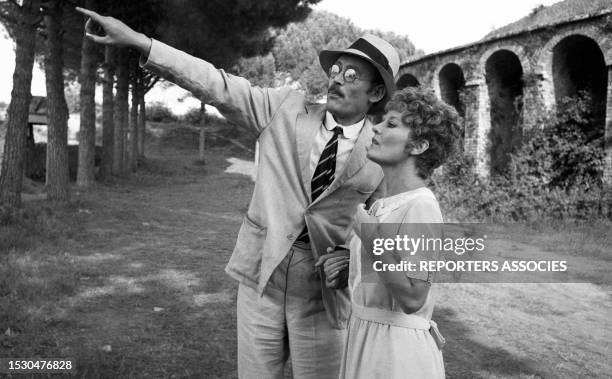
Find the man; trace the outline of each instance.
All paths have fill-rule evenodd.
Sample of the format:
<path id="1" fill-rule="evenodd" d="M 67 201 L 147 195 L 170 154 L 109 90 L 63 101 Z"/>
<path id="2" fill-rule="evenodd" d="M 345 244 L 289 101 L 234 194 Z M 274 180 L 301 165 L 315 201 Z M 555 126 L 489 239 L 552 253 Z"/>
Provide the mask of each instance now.
<path id="1" fill-rule="evenodd" d="M 237 305 L 238 369 L 240 378 L 281 378 L 290 353 L 294 378 L 337 378 L 345 334 L 344 330 L 350 305 L 346 289 L 337 291 L 326 288 L 323 271 L 315 272 L 313 262 L 330 247 L 344 243 L 355 207 L 372 196 L 382 178 L 381 168 L 366 158 L 365 149 L 372 139 L 372 124 L 366 115 L 381 111 L 394 88 L 394 79 L 399 67 L 399 57 L 394 48 L 384 40 L 370 35 L 361 38 L 344 51 L 321 51 L 320 62 L 330 78 L 327 104 L 310 105 L 302 93 L 286 88 L 276 89 L 252 87 L 246 79 L 230 75 L 206 62 L 137 33 L 118 20 L 76 8 L 91 19 L 86 24 L 87 36 L 99 43 L 133 47 L 141 51 L 143 67 L 189 90 L 206 103 L 216 106 L 222 114 L 233 122 L 251 126 L 259 132 L 260 155 L 253 197 L 239 232 L 234 252 L 226 268 L 228 274 L 239 281 Z M 92 19 L 104 29 L 105 36 L 91 35 Z"/>

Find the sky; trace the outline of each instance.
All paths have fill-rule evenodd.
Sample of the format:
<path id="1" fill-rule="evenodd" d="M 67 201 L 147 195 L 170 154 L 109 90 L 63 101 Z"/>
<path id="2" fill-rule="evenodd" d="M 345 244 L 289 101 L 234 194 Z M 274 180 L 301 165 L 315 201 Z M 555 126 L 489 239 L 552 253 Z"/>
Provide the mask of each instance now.
<path id="1" fill-rule="evenodd" d="M 358 26 L 367 29 L 378 29 L 408 36 L 416 47 L 430 53 L 473 42 L 480 39 L 493 29 L 506 25 L 527 15 L 538 5 L 550 5 L 560 0 L 379 0 L 373 1 L 357 0 L 322 0 L 314 9 L 325 10 L 350 19 Z"/>
<path id="2" fill-rule="evenodd" d="M 378 29 L 408 36 L 415 46 L 427 53 L 431 53 L 476 41 L 495 28 L 503 26 L 529 14 L 531 10 L 541 4 L 550 5 L 560 0 L 375 0 L 323 0 L 313 9 L 325 10 L 350 19 L 356 25 L 365 29 Z M 14 68 L 14 47 L 11 39 L 5 39 L 6 32 L 0 24 L 0 89 L 0 101 L 9 103 L 12 86 L 12 76 Z M 32 94 L 45 96 L 44 76 L 38 67 L 35 67 L 32 86 Z M 154 90 L 146 99 L 158 97 L 168 99 L 167 95 Z M 184 96 L 180 92 L 177 97 Z"/>

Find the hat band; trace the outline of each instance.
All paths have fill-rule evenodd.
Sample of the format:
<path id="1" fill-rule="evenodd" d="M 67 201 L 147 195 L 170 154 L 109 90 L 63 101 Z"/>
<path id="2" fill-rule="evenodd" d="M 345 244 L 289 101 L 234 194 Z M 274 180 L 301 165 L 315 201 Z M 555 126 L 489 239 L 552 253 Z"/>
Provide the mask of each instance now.
<path id="1" fill-rule="evenodd" d="M 389 65 L 389 61 L 384 54 L 380 52 L 380 50 L 366 40 L 362 38 L 360 38 L 349 47 L 349 49 L 354 49 L 359 50 L 363 52 L 367 55 L 374 61 L 380 65 L 388 72 L 393 76 L 392 70 Z"/>

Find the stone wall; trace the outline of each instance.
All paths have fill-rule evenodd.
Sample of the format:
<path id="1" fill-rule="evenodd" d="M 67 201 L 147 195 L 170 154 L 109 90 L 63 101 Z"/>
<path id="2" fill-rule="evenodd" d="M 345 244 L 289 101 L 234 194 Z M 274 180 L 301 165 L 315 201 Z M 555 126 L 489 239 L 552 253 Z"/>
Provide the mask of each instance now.
<path id="1" fill-rule="evenodd" d="M 476 159 L 478 172 L 485 176 L 491 173 L 491 164 L 503 157 L 520 136 L 521 130 L 511 130 L 518 122 L 524 128 L 536 127 L 541 116 L 555 108 L 562 95 L 571 94 L 579 89 L 587 89 L 594 97 L 602 99 L 602 129 L 606 135 L 607 163 L 604 175 L 608 182 L 612 182 L 612 89 L 610 68 L 612 64 L 612 10 L 606 12 L 540 28 L 512 34 L 451 49 L 403 63 L 400 68 L 397 83 L 399 88 L 418 83 L 433 88 L 438 96 L 452 104 L 465 116 L 465 151 Z M 464 79 L 464 85 L 456 89 L 457 94 L 448 93 L 453 89 L 448 84 L 448 73 L 457 69 Z M 459 103 L 454 105 L 452 99 L 459 98 Z M 517 82 L 517 68 L 521 73 Z M 497 136 L 497 141 L 491 140 L 491 136 Z M 571 81 L 578 76 L 578 81 Z"/>

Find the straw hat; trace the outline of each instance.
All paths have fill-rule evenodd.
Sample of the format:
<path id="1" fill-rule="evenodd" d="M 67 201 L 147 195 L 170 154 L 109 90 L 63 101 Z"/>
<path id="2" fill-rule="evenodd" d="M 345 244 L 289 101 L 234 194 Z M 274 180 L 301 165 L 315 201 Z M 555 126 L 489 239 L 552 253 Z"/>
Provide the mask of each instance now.
<path id="1" fill-rule="evenodd" d="M 383 99 L 371 107 L 368 113 L 377 113 L 383 111 L 386 103 L 396 89 L 395 82 L 395 78 L 398 72 L 400 63 L 399 56 L 395 48 L 385 40 L 370 34 L 362 36 L 345 50 L 322 50 L 319 55 L 319 60 L 323 69 L 328 72 L 330 68 L 337 60 L 341 55 L 346 54 L 357 56 L 371 63 L 377 70 L 380 74 L 384 82 L 386 89 L 386 93 Z"/>

